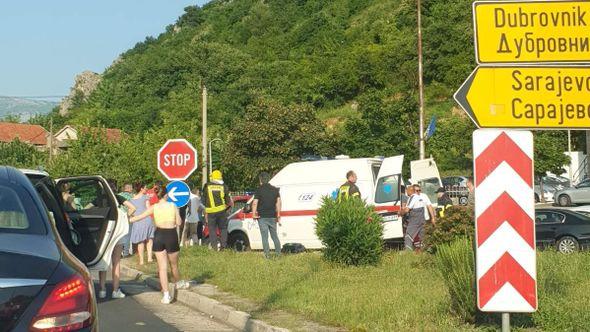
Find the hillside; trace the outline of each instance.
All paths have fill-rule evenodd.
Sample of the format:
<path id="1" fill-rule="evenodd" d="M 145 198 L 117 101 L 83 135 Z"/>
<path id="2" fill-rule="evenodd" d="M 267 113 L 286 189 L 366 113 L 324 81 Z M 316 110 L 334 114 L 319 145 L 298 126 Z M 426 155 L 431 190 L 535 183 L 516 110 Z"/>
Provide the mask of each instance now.
<path id="1" fill-rule="evenodd" d="M 118 60 L 101 75 L 101 82 L 91 95 L 75 105 L 65 118 L 54 119 L 54 123 L 78 123 L 119 128 L 154 143 L 163 137 L 182 136 L 199 143 L 201 82 L 209 89 L 209 137 L 220 137 L 230 149 L 224 149 L 225 154 L 222 168 L 233 169 L 238 177 L 242 168 L 249 167 L 252 175 L 263 167 L 275 170 L 302 153 L 311 154 L 365 156 L 406 154 L 406 161 L 416 157 L 418 132 L 416 13 L 415 2 L 411 0 L 214 0 L 203 7 L 191 6 L 157 38 L 148 38 L 120 56 Z M 475 65 L 472 41 L 471 0 L 433 1 L 425 2 L 423 10 L 424 48 L 427 122 L 435 113 L 439 119 L 435 136 L 427 144 L 427 153 L 435 156 L 444 170 L 465 170 L 471 166 L 469 132 L 473 127 L 468 119 L 453 111 L 452 93 L 468 75 Z M 271 155 L 263 157 L 274 161 L 271 166 L 256 158 L 262 157 L 253 146 L 244 146 L 244 137 L 254 136 L 251 122 L 264 117 L 268 123 L 282 120 L 267 118 L 284 112 L 282 104 L 293 110 L 310 109 L 323 124 L 326 134 L 306 138 L 307 145 L 288 148 L 281 156 Z M 246 112 L 255 112 L 258 117 L 245 118 Z M 284 130 L 294 130 L 287 125 Z"/>
<path id="2" fill-rule="evenodd" d="M 44 114 L 48 114 L 58 103 L 56 102 L 41 100 L 24 99 L 20 98 L 0 96 L 0 119 L 9 116 L 19 116 L 24 121 L 35 115 Z"/>
<path id="3" fill-rule="evenodd" d="M 143 130 L 163 122 L 164 112 L 177 113 L 188 101 L 196 102 L 199 82 L 204 81 L 214 98 L 211 107 L 214 121 L 221 122 L 232 116 L 241 114 L 257 95 L 266 94 L 283 102 L 308 103 L 319 109 L 330 109 L 342 106 L 370 90 L 392 88 L 406 91 L 413 90 L 416 82 L 415 6 L 413 1 L 386 0 L 286 1 L 235 0 L 231 1 L 213 1 L 202 8 L 191 7 L 157 39 L 149 38 L 124 54 L 121 60 L 104 74 L 104 81 L 86 108 L 94 109 L 89 119 L 110 123 L 128 130 Z M 444 88 L 442 92 L 445 98 L 464 79 L 473 66 L 470 1 L 431 1 L 424 7 L 425 77 L 427 83 L 440 82 Z M 136 120 L 131 123 L 126 121 L 131 115 Z M 82 110 L 78 117 L 88 118 Z"/>

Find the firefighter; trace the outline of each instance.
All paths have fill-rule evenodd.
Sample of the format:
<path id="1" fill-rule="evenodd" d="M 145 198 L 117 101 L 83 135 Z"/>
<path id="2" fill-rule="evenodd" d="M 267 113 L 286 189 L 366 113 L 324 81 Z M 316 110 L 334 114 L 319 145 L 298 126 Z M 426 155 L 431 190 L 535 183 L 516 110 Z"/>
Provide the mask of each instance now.
<path id="1" fill-rule="evenodd" d="M 445 212 L 449 207 L 453 206 L 453 204 L 452 200 L 446 192 L 445 187 L 441 187 L 436 190 L 437 196 L 437 208 L 438 216 L 442 218 L 443 217 Z"/>
<path id="2" fill-rule="evenodd" d="M 346 173 L 347 182 L 340 186 L 338 193 L 338 203 L 344 200 L 348 200 L 350 198 L 360 198 L 360 192 L 358 187 L 356 186 L 357 176 L 354 171 L 351 170 Z"/>
<path id="3" fill-rule="evenodd" d="M 233 205 L 233 201 L 229 195 L 229 191 L 227 187 L 224 183 L 221 171 L 216 170 L 211 173 L 209 182 L 203 187 L 202 194 L 202 201 L 205 208 L 205 224 L 209 226 L 209 234 L 210 244 L 215 251 L 217 248 L 217 230 L 220 229 L 221 241 L 221 249 L 226 248 L 227 244 L 228 233 L 227 226 L 228 228 L 227 210 Z"/>

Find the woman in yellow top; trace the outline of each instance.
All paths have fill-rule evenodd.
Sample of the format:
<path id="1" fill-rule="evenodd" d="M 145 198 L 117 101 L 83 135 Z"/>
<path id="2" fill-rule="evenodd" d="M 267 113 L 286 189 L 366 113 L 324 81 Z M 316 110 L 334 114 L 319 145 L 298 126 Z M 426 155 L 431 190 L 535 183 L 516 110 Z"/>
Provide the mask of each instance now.
<path id="1" fill-rule="evenodd" d="M 180 280 L 180 275 L 178 267 L 179 243 L 177 229 L 181 224 L 181 219 L 177 208 L 173 203 L 167 202 L 166 188 L 158 188 L 154 191 L 160 201 L 149 207 L 146 211 L 139 215 L 131 218 L 130 222 L 136 222 L 148 216 L 153 214 L 154 223 L 156 227 L 153 243 L 153 250 L 156 256 L 158 265 L 160 282 L 163 294 L 162 303 L 167 304 L 171 303 L 172 299 L 168 289 L 168 260 L 170 263 L 172 273 L 177 289 L 185 289 L 189 287 L 189 283 L 184 280 Z"/>

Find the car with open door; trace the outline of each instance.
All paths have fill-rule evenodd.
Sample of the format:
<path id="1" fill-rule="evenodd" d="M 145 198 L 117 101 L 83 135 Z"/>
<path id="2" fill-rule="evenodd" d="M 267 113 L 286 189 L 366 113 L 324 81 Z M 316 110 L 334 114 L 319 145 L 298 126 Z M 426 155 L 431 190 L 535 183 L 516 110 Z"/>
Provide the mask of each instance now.
<path id="1" fill-rule="evenodd" d="M 121 213 L 113 192 L 102 177 L 86 177 L 63 179 L 56 183 L 44 172 L 26 170 L 20 171 L 13 168 L 0 166 L 0 267 L 0 331 L 98 331 L 98 322 L 95 293 L 89 269 L 102 270 L 108 267 L 114 246 L 125 234 L 128 224 L 125 213 Z M 63 197 L 70 197 L 70 208 L 66 208 Z M 59 191 L 60 185 L 68 190 Z"/>
<path id="2" fill-rule="evenodd" d="M 128 217 L 120 205 L 115 194 L 105 179 L 100 176 L 84 176 L 58 179 L 54 180 L 45 172 L 22 170 L 34 186 L 61 231 L 62 238 L 66 238 L 69 249 L 92 271 L 102 271 L 107 270 L 111 263 L 111 256 L 115 246 L 127 233 L 129 229 Z"/>
<path id="3" fill-rule="evenodd" d="M 96 302 L 91 277 L 87 268 L 75 257 L 62 240 L 62 234 L 69 234 L 68 225 L 59 231 L 53 214 L 49 210 L 28 178 L 21 172 L 13 168 L 0 166 L 0 331 L 94 331 L 98 329 Z M 69 245 L 73 245 L 70 234 Z"/>

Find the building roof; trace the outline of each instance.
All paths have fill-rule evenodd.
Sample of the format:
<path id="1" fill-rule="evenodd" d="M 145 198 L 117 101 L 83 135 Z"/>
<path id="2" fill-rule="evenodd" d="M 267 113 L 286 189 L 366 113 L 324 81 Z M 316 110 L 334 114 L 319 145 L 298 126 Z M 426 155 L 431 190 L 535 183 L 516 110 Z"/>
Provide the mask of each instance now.
<path id="1" fill-rule="evenodd" d="M 54 135 L 58 136 L 67 129 L 71 129 L 77 133 L 79 129 L 84 132 L 89 131 L 93 133 L 96 132 L 105 133 L 107 142 L 112 143 L 117 143 L 121 140 L 123 136 L 123 132 L 119 129 L 107 128 L 83 127 L 72 126 L 70 125 L 66 125 Z"/>
<path id="2" fill-rule="evenodd" d="M 47 145 L 47 138 L 49 133 L 42 127 L 38 125 L 24 124 L 18 123 L 0 122 L 0 142 L 11 142 L 17 139 L 23 142 L 29 143 L 35 145 Z"/>

